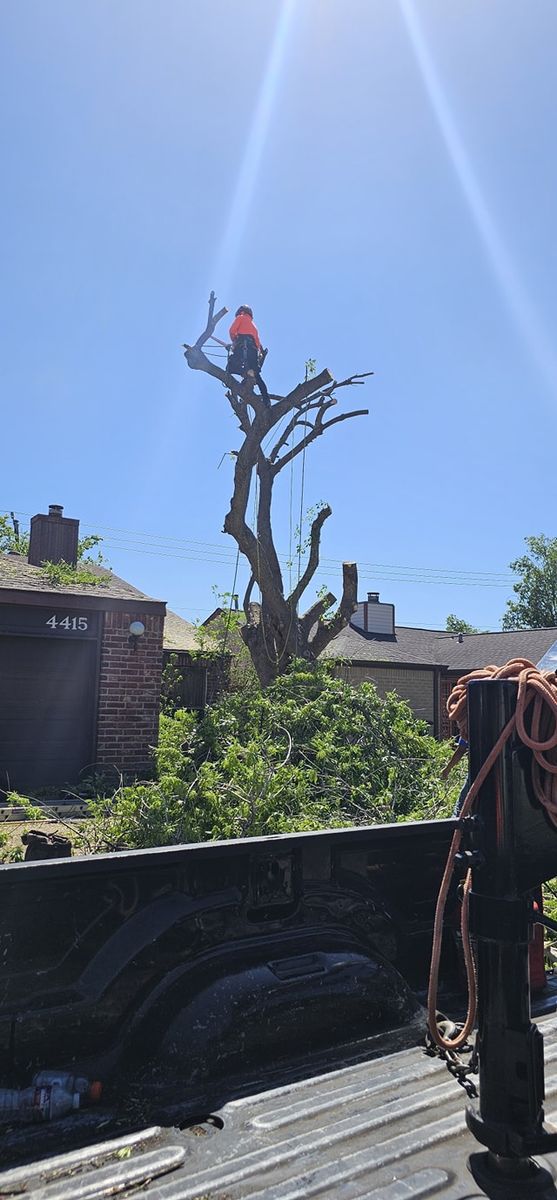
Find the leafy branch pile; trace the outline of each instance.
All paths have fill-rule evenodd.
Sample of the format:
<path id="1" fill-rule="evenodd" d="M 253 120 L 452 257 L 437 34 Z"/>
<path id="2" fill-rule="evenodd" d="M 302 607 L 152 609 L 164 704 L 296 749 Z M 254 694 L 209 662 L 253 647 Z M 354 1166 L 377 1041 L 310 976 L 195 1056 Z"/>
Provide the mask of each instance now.
<path id="1" fill-rule="evenodd" d="M 98 798 L 88 803 L 92 818 L 81 825 L 77 841 L 87 852 L 155 846 L 450 815 L 459 784 L 441 785 L 438 776 L 452 749 L 429 736 L 426 727 L 394 693 L 380 701 L 372 683 L 355 689 L 337 677 L 331 664 L 310 665 L 299 660 L 264 691 L 225 696 L 200 719 L 185 710 L 161 718 L 156 781 L 119 787 L 109 800 Z"/>

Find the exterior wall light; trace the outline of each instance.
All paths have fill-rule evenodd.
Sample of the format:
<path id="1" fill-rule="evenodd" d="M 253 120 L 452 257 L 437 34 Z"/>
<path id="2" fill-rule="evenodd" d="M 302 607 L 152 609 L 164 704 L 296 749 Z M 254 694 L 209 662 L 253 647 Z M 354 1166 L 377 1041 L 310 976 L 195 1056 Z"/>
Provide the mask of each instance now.
<path id="1" fill-rule="evenodd" d="M 145 627 L 144 623 L 138 620 L 130 622 L 129 629 L 129 637 L 128 641 L 133 650 L 136 651 L 138 642 L 145 632 Z"/>

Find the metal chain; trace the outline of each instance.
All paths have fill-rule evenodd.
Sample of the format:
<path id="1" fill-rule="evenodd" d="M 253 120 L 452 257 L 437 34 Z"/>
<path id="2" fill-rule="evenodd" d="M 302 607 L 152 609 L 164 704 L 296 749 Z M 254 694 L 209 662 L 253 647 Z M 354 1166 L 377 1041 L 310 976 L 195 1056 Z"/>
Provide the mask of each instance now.
<path id="1" fill-rule="evenodd" d="M 445 1049 L 436 1044 L 428 1030 L 425 1040 L 426 1053 L 432 1057 L 437 1057 L 446 1063 L 447 1069 L 471 1099 L 477 1099 L 479 1094 L 476 1085 L 470 1076 L 478 1073 L 478 1053 L 476 1044 L 465 1042 L 459 1049 L 459 1054 L 455 1050 Z M 438 1027 L 446 1038 L 453 1040 L 464 1026 L 453 1022 L 442 1014 L 438 1013 Z M 464 1061 L 461 1054 L 470 1054 L 468 1061 Z"/>

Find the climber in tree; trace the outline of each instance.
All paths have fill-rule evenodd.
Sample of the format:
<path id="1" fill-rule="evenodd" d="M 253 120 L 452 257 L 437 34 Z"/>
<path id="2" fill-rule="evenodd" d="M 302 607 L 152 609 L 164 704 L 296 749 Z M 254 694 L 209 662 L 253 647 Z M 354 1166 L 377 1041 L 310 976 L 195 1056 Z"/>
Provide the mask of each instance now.
<path id="1" fill-rule="evenodd" d="M 258 331 L 254 323 L 252 309 L 246 305 L 241 305 L 237 310 L 229 332 L 232 344 L 232 348 L 228 363 L 228 371 L 233 374 L 254 377 L 259 386 L 263 398 L 268 402 L 268 392 L 259 372 L 263 354 Z"/>

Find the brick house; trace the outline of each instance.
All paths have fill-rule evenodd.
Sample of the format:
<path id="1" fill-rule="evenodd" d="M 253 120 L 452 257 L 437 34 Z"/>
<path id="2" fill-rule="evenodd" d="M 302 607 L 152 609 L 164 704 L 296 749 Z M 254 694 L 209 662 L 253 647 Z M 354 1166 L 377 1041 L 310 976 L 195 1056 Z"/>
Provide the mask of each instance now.
<path id="1" fill-rule="evenodd" d="M 513 658 L 523 657 L 537 663 L 557 639 L 557 628 L 473 634 L 449 634 L 443 630 L 429 630 L 395 625 L 394 605 L 380 602 L 378 593 L 368 593 L 367 600 L 359 603 L 350 623 L 327 647 L 321 657 L 341 660 L 344 675 L 351 683 L 374 682 L 381 697 L 392 691 L 408 701 L 416 716 L 426 721 L 432 733 L 441 738 L 450 736 L 451 731 L 446 713 L 446 700 L 456 680 L 464 674 L 489 664 L 501 666 Z"/>
<path id="2" fill-rule="evenodd" d="M 40 563 L 64 561 L 76 565 L 79 521 L 65 518 L 60 507 L 51 506 L 47 515 L 39 514 L 31 520 L 29 556 L 12 553 L 0 555 L 0 791 L 64 787 L 95 771 L 110 775 L 139 776 L 151 769 L 151 750 L 157 739 L 166 606 L 105 569 L 88 563 L 83 566 L 99 578 L 99 585 L 85 583 L 53 584 Z M 188 626 L 176 616 L 172 631 L 178 635 L 177 625 Z"/>

